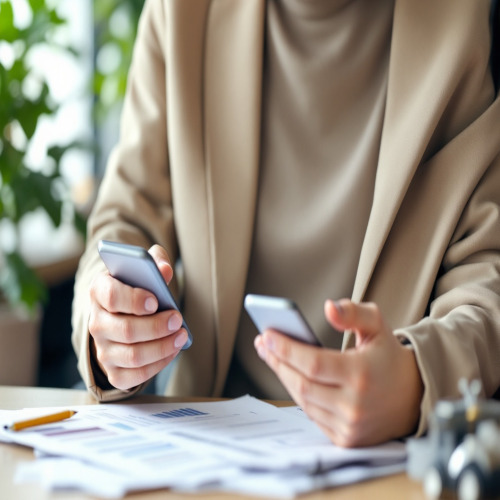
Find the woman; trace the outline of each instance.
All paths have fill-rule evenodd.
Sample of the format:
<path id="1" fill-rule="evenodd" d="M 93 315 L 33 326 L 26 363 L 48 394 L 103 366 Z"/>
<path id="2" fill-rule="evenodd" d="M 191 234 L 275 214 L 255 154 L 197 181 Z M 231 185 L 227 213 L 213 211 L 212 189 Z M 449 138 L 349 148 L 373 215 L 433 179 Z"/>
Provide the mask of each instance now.
<path id="1" fill-rule="evenodd" d="M 166 391 L 171 395 L 232 396 L 246 392 L 265 398 L 292 397 L 320 425 L 334 443 L 344 446 L 367 445 L 425 430 L 428 413 L 439 398 L 456 396 L 459 377 L 479 378 L 488 397 L 500 387 L 498 359 L 500 352 L 500 102 L 496 97 L 490 65 L 490 1 L 455 0 L 408 2 L 401 0 L 150 0 L 145 5 L 130 74 L 119 143 L 111 157 L 89 225 L 88 246 L 78 271 L 74 309 L 74 344 L 82 377 L 98 400 L 117 400 L 132 394 L 177 357 Z M 127 287 L 107 275 L 95 249 L 100 238 L 149 247 L 168 282 L 181 261 L 183 280 L 173 280 L 183 304 L 183 316 L 195 337 L 192 347 L 176 357 L 186 338 L 176 311 L 156 313 L 157 300 L 146 291 Z M 326 347 L 303 346 L 272 330 L 259 337 L 241 308 L 245 292 L 294 297 Z"/>

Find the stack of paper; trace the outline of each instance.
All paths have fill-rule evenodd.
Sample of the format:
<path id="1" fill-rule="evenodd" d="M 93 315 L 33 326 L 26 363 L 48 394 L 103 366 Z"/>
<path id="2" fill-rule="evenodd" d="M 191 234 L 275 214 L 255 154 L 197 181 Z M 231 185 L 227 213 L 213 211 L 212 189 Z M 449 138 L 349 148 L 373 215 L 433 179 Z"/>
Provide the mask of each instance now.
<path id="1" fill-rule="evenodd" d="M 406 455 L 404 443 L 395 442 L 371 448 L 344 449 L 334 446 L 319 429 L 297 407 L 278 408 L 248 396 L 233 400 L 204 403 L 177 403 L 142 405 L 108 404 L 68 408 L 78 411 L 77 415 L 65 421 L 15 432 L 4 430 L 3 426 L 41 412 L 37 409 L 1 413 L 0 440 L 11 441 L 32 447 L 44 458 L 25 464 L 17 472 L 18 481 L 40 481 L 48 488 L 77 488 L 93 495 L 108 498 L 118 498 L 130 491 L 165 487 L 185 491 L 220 490 L 279 497 L 291 497 L 310 491 L 403 471 Z M 48 412 L 60 409 L 43 409 Z"/>

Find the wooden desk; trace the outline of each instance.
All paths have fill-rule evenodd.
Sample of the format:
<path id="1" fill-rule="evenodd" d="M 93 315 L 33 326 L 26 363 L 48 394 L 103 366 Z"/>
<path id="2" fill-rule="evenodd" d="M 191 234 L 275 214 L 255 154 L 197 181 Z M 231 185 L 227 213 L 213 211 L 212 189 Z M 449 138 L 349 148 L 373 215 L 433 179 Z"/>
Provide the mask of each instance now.
<path id="1" fill-rule="evenodd" d="M 412 481 L 403 474 L 397 475 L 362 483 L 301 496 L 300 500 L 325 500 L 329 499 L 344 500 L 371 500 L 375 499 L 394 500 L 426 500 L 420 484 Z M 37 484 L 14 484 L 13 479 L 17 464 L 22 461 L 30 461 L 34 459 L 32 450 L 16 445 L 0 443 L 0 499 L 5 500 L 17 500 L 21 499 L 40 500 L 88 500 L 97 498 L 78 493 L 52 493 L 45 491 Z M 0 386 L 0 409 L 19 409 L 27 407 L 42 407 L 96 404 L 94 399 L 86 392 L 74 390 Z M 128 500 L 187 500 L 191 499 L 202 500 L 228 499 L 237 497 L 243 499 L 248 497 L 219 493 L 189 495 L 167 492 L 164 490 L 130 494 L 125 498 Z M 173 401 L 170 398 L 148 395 L 141 395 L 130 401 L 134 403 L 154 403 Z"/>

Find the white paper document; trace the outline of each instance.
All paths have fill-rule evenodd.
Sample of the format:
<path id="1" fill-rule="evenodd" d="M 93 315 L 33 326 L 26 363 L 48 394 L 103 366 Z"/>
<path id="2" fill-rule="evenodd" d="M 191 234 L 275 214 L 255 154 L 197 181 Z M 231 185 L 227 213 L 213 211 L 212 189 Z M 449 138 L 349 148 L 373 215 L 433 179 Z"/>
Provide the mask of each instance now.
<path id="1" fill-rule="evenodd" d="M 65 408 L 75 410 L 77 414 L 68 420 L 15 432 L 5 430 L 4 425 L 35 415 L 36 409 L 0 413 L 0 439 L 26 445 L 49 457 L 25 464 L 17 473 L 18 481 L 40 481 L 48 488 L 76 488 L 104 498 L 118 498 L 130 491 L 166 487 L 185 491 L 220 490 L 280 497 L 291 497 L 313 490 L 404 470 L 406 453 L 404 444 L 397 442 L 370 448 L 345 449 L 334 446 L 315 424 L 296 408 L 278 408 L 249 396 L 232 400 L 203 403 L 108 404 Z M 43 412 L 61 410 L 53 408 Z"/>

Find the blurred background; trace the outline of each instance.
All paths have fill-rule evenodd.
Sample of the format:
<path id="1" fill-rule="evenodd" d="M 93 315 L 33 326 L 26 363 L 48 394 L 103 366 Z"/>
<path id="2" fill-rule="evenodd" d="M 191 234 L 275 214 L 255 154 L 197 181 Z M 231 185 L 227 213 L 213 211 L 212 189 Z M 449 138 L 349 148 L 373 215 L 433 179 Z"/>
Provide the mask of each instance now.
<path id="1" fill-rule="evenodd" d="M 49 387 L 72 387 L 80 381 L 71 344 L 71 308 L 75 270 L 85 242 L 85 221 L 90 210 L 111 149 L 118 139 L 118 125 L 137 25 L 144 0 L 0 0 L 0 385 L 34 385 Z"/>

